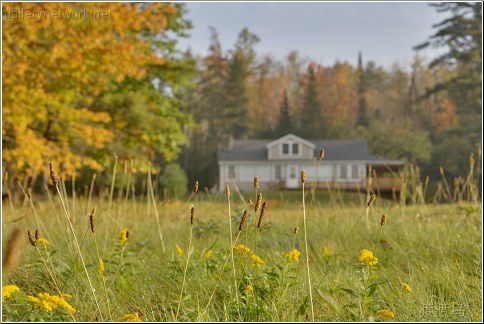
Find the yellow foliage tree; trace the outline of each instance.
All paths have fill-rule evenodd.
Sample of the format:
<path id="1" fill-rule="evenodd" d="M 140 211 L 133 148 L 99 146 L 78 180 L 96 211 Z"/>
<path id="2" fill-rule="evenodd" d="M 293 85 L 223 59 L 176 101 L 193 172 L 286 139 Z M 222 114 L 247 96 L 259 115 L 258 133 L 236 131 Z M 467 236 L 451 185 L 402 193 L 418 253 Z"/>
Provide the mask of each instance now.
<path id="1" fill-rule="evenodd" d="M 153 47 L 149 39 L 169 28 L 170 16 L 179 14 L 176 6 L 166 3 L 135 4 L 123 3 L 14 3 L 2 3 L 3 8 L 2 53 L 3 57 L 2 74 L 3 89 L 2 104 L 3 108 L 2 121 L 3 160 L 10 174 L 34 177 L 45 172 L 47 161 L 56 161 L 62 167 L 64 175 L 68 177 L 77 169 L 87 166 L 95 170 L 102 170 L 102 163 L 89 152 L 102 149 L 113 140 L 114 131 L 111 124 L 112 117 L 104 111 L 92 108 L 92 104 L 98 96 L 113 89 L 113 85 L 128 79 L 138 80 L 146 77 L 148 69 L 161 68 L 167 63 L 162 54 Z"/>

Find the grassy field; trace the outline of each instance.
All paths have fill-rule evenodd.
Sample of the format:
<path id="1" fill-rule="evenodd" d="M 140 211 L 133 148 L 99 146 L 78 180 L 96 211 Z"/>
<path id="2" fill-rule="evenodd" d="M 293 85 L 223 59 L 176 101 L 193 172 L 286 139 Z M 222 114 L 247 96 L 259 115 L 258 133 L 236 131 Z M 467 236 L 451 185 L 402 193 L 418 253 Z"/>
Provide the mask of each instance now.
<path id="1" fill-rule="evenodd" d="M 232 192 L 230 212 L 225 194 L 199 194 L 188 201 L 158 201 L 156 206 L 142 198 L 105 200 L 68 199 L 64 210 L 58 195 L 51 187 L 51 200 L 36 198 L 13 208 L 7 203 L 3 204 L 2 242 L 4 261 L 3 286 L 16 285 L 19 291 L 2 289 L 2 321 L 106 321 L 117 320 L 166 321 L 311 321 L 313 314 L 316 321 L 481 321 L 482 312 L 482 208 L 480 204 L 415 205 L 404 206 L 379 198 L 368 208 L 365 195 L 348 194 L 340 200 L 318 191 L 310 211 L 310 194 L 306 194 L 307 237 L 312 294 L 309 294 L 304 241 L 302 191 L 280 194 L 273 192 L 267 195 L 268 206 L 260 231 L 255 235 L 259 213 L 254 217 L 254 206 L 247 206 L 246 201 L 256 202 L 256 194 Z M 34 248 L 29 242 L 27 231 L 37 229 L 48 243 L 39 238 Z M 65 214 L 70 216 L 81 251 L 81 260 Z M 244 209 L 249 209 L 247 226 L 239 233 L 239 225 Z M 22 252 L 20 260 L 6 260 L 9 250 Z M 94 234 L 90 229 L 89 212 L 96 206 Z M 66 294 L 59 300 L 38 293 Z M 238 237 L 232 260 L 229 246 Z M 375 255 L 365 259 L 361 252 L 366 249 Z M 20 233 L 6 246 L 16 227 Z M 386 224 L 380 226 L 382 214 L 388 214 Z M 193 228 L 190 223 L 192 204 L 195 218 Z"/>

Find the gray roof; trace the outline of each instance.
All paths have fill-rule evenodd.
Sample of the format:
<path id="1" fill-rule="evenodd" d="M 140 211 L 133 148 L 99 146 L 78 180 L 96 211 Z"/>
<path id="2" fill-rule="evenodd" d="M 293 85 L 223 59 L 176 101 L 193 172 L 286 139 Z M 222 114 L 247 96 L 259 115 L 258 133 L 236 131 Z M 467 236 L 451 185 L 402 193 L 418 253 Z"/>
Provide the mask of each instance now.
<path id="1" fill-rule="evenodd" d="M 314 156 L 318 158 L 321 147 L 325 149 L 325 160 L 333 161 L 342 160 L 369 160 L 371 157 L 368 152 L 368 141 L 364 138 L 359 138 L 352 140 L 307 140 L 316 146 Z M 232 150 L 223 150 L 219 152 L 219 161 L 267 161 L 267 150 L 266 145 L 276 140 L 234 140 Z"/>

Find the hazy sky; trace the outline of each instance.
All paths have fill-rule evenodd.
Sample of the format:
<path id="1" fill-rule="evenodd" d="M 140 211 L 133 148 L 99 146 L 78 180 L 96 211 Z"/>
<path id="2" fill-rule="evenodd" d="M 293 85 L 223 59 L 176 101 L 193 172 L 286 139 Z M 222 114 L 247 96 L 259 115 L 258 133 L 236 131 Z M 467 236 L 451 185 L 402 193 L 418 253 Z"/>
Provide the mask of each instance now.
<path id="1" fill-rule="evenodd" d="M 218 30 L 221 43 L 224 50 L 232 48 L 241 29 L 247 27 L 262 39 L 256 47 L 257 53 L 272 54 L 274 58 L 281 60 L 292 50 L 297 50 L 300 54 L 325 65 L 333 64 L 336 60 L 347 61 L 356 65 L 358 52 L 362 52 L 364 61 L 373 60 L 385 67 L 389 67 L 395 62 L 408 66 L 415 52 L 412 47 L 426 40 L 433 32 L 432 25 L 442 20 L 447 14 L 439 13 L 426 3 L 250 3 L 187 3 L 188 17 L 195 27 L 190 31 L 191 38 L 180 41 L 181 49 L 190 48 L 194 54 L 206 54 L 209 46 L 209 26 L 213 26 Z M 427 58 L 434 57 L 436 50 L 426 50 L 420 53 Z"/>

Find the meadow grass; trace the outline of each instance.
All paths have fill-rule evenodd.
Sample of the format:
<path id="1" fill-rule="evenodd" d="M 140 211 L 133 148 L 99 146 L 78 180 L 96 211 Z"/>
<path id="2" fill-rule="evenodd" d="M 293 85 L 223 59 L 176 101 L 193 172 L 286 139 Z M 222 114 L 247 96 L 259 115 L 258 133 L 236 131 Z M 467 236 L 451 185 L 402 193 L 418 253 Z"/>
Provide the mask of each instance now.
<path id="1" fill-rule="evenodd" d="M 154 201 L 154 196 L 149 196 L 151 205 L 141 199 L 95 199 L 87 201 L 81 197 L 67 199 L 66 204 L 99 305 L 101 314 L 98 310 L 76 247 L 65 243 L 70 239 L 65 220 L 60 221 L 55 213 L 64 210 L 58 199 L 41 201 L 34 198 L 35 213 L 30 203 L 3 209 L 3 247 L 17 227 L 21 229 L 24 242 L 19 263 L 13 270 L 3 272 L 2 285 L 16 285 L 21 290 L 12 293 L 2 301 L 2 321 L 70 321 L 74 319 L 65 308 L 60 307 L 50 311 L 31 305 L 26 297 L 45 292 L 55 295 L 57 291 L 52 276 L 62 292 L 73 296 L 66 301 L 76 309 L 75 321 L 118 319 L 151 321 L 304 321 L 312 319 L 305 258 L 290 258 L 285 254 L 295 249 L 305 252 L 303 232 L 294 233 L 294 228 L 304 229 L 301 191 L 294 193 L 299 199 L 285 199 L 275 192 L 267 193 L 261 190 L 269 207 L 257 236 L 257 254 L 264 263 L 258 263 L 251 257 L 255 248 L 253 239 L 241 234 L 236 245 L 243 244 L 250 252 L 239 249 L 233 249 L 233 261 L 225 262 L 232 251 L 229 221 L 237 225 L 246 206 L 236 198 L 232 200 L 229 214 L 226 194 L 219 194 L 189 196 L 196 209 L 196 220 L 191 229 L 190 208 L 185 201 Z M 366 196 L 352 195 L 351 203 L 345 205 L 329 200 L 324 192 L 316 191 L 311 213 L 306 215 L 308 259 L 315 321 L 368 321 L 372 320 L 419 321 L 480 321 L 482 305 L 482 205 L 466 203 L 404 206 L 379 197 L 365 214 Z M 28 243 L 27 230 L 40 227 L 50 245 L 36 249 Z M 85 235 L 90 225 L 85 206 L 96 207 L 96 242 L 93 235 Z M 363 249 L 374 250 L 379 264 L 373 268 L 358 259 Z M 383 229 L 380 224 L 383 213 L 389 215 Z M 129 237 L 121 238 L 122 228 L 129 230 Z M 369 227 L 362 221 L 356 222 L 363 212 Z M 254 192 L 243 193 L 246 200 L 254 197 Z M 99 258 L 103 259 L 104 269 L 99 269 Z M 176 244 L 180 246 L 182 254 L 177 253 Z M 11 221 L 26 214 L 19 222 Z M 232 241 L 239 232 L 234 230 Z M 312 194 L 308 189 L 306 199 Z"/>

